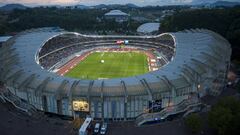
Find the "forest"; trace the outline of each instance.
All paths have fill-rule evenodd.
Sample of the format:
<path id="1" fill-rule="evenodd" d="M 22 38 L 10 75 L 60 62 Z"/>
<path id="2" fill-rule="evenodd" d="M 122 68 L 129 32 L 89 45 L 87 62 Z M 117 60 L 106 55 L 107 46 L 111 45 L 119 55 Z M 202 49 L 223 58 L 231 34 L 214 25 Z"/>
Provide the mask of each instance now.
<path id="1" fill-rule="evenodd" d="M 121 23 L 117 23 L 112 20 L 108 20 L 104 19 L 104 14 L 112 9 L 106 9 L 104 10 L 100 8 L 86 9 L 71 9 L 65 8 L 61 9 L 54 7 L 42 8 L 44 7 L 37 7 L 35 8 L 29 8 L 25 10 L 15 10 L 11 12 L 4 12 L 0 11 L 0 35 L 13 35 L 17 33 L 26 29 L 42 27 L 59 27 L 69 31 L 83 32 L 86 31 L 91 33 L 100 34 L 106 34 L 110 33 L 121 34 L 129 35 L 136 34 L 136 30 L 142 23 L 131 20 L 130 18 L 128 22 Z M 158 33 L 167 32 L 173 32 L 180 31 L 185 29 L 198 28 L 203 28 L 207 29 L 212 30 L 220 34 L 224 37 L 231 43 L 233 51 L 232 59 L 238 61 L 240 64 L 240 55 L 237 55 L 240 51 L 240 6 L 231 8 L 202 9 L 191 9 L 187 6 L 180 6 L 160 7 L 156 6 L 156 7 L 128 8 L 119 8 L 123 11 L 131 14 L 132 15 L 142 16 L 149 15 L 157 18 L 161 16 L 161 11 L 166 10 L 170 10 L 174 9 L 175 13 L 169 17 L 165 17 L 161 22 L 161 26 Z"/>
<path id="2" fill-rule="evenodd" d="M 185 29 L 198 28 L 203 28 L 211 30 L 220 34 L 224 37 L 231 43 L 233 52 L 232 57 L 233 61 L 234 60 L 240 61 L 240 54 L 239 56 L 240 48 L 240 7 L 233 7 L 235 8 L 215 9 L 208 9 L 192 10 L 188 10 L 180 12 L 176 12 L 175 14 L 164 19 L 161 24 L 159 31 L 162 32 L 173 31 L 171 32 L 180 31 Z"/>
<path id="3" fill-rule="evenodd" d="M 140 24 L 131 20 L 127 22 L 121 23 L 115 23 L 114 20 L 105 20 L 103 16 L 109 10 L 93 9 L 88 9 L 84 10 L 78 9 L 59 9 L 55 7 L 49 8 L 45 8 L 40 7 L 36 8 L 29 8 L 25 10 L 15 10 L 9 13 L 0 12 L 0 35 L 10 34 L 13 32 L 18 32 L 22 31 L 26 29 L 44 27 L 59 27 L 69 31 L 95 31 L 93 32 L 102 31 L 112 31 L 120 33 L 129 33 L 127 32 L 135 31 Z M 99 34 L 104 34 L 103 32 Z"/>

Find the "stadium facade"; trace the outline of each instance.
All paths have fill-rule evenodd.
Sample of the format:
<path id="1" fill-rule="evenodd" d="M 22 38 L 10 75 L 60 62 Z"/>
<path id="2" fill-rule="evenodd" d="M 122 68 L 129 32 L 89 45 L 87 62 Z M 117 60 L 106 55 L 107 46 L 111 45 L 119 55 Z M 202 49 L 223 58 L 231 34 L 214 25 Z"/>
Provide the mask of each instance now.
<path id="1" fill-rule="evenodd" d="M 226 83 L 226 78 L 230 63 L 231 49 L 229 42 L 219 35 L 211 31 L 203 29 L 186 30 L 174 33 L 165 33 L 155 36 L 106 36 L 82 35 L 78 33 L 68 32 L 60 29 L 50 28 L 42 28 L 29 30 L 22 32 L 8 40 L 3 46 L 0 51 L 1 56 L 0 60 L 1 64 L 1 69 L 0 80 L 4 83 L 5 87 L 17 96 L 23 99 L 37 108 L 44 111 L 72 116 L 92 115 L 90 116 L 95 119 L 122 120 L 136 120 L 138 125 L 157 120 L 165 119 L 172 115 L 181 113 L 186 114 L 198 110 L 201 105 L 201 97 L 208 95 L 217 95 L 221 93 Z M 123 78 L 100 80 L 84 80 L 64 77 L 50 72 L 70 60 L 77 52 L 98 46 L 100 47 L 113 45 L 118 39 L 129 40 L 129 45 L 140 47 L 151 47 L 163 49 L 163 56 L 166 56 L 165 62 L 159 70 L 150 72 L 146 74 L 131 77 Z M 171 55 L 168 57 L 169 51 Z"/>

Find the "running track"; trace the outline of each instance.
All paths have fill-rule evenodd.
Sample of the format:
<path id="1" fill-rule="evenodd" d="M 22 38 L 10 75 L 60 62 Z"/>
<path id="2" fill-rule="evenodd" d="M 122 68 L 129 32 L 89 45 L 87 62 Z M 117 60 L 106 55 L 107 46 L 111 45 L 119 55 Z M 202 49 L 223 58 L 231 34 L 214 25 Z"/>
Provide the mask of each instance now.
<path id="1" fill-rule="evenodd" d="M 67 73 L 70 69 L 74 68 L 76 65 L 90 54 L 90 52 L 87 52 L 85 53 L 80 56 L 76 56 L 64 65 L 62 67 L 61 66 L 57 72 L 57 74 L 61 75 L 62 76 Z"/>

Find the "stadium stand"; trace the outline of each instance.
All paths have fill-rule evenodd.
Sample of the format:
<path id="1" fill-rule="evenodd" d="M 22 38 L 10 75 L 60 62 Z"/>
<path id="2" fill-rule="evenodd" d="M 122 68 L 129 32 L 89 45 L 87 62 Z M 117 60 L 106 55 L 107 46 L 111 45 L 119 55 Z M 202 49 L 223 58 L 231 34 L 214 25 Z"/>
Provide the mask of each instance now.
<path id="1" fill-rule="evenodd" d="M 58 36 L 60 37 L 55 37 L 49 40 L 42 46 L 40 51 L 39 54 L 39 61 L 42 67 L 46 69 L 48 69 L 64 58 L 65 58 L 73 54 L 78 53 L 84 50 L 101 46 L 114 46 L 117 39 L 102 40 L 98 40 L 92 41 L 92 38 L 87 38 L 82 36 L 74 37 L 75 38 L 70 37 Z M 165 46 L 171 46 L 160 42 L 140 41 L 135 39 L 135 40 L 132 39 L 128 41 L 131 42 L 127 45 L 133 47 L 133 46 L 145 48 L 157 48 L 158 51 L 163 53 L 167 58 L 168 61 L 170 61 L 174 54 L 174 52 L 172 46 L 169 48 Z"/>
<path id="2" fill-rule="evenodd" d="M 59 29 L 51 28 L 40 28 L 22 32 L 10 39 L 5 43 L 0 51 L 1 56 L 0 61 L 0 66 L 1 70 L 0 79 L 6 88 L 16 96 L 22 99 L 39 110 L 63 115 L 77 117 L 80 113 L 82 117 L 89 115 L 94 119 L 109 120 L 109 121 L 136 120 L 136 125 L 141 125 L 153 121 L 170 117 L 179 113 L 183 115 L 188 113 L 188 111 L 198 111 L 201 106 L 201 98 L 207 95 L 212 95 L 216 96 L 220 94 L 226 85 L 226 75 L 229 69 L 231 53 L 231 44 L 218 34 L 208 30 L 204 29 L 189 30 L 172 33 L 165 33 L 155 36 L 116 36 L 110 35 L 106 36 L 86 35 L 82 35 L 78 33 L 68 32 Z M 75 79 L 61 76 L 48 71 L 53 66 L 64 58 L 79 52 L 90 50 L 94 48 L 110 47 L 114 45 L 116 40 L 125 40 L 129 40 L 129 46 L 145 49 L 154 49 L 162 57 L 158 61 L 162 67 L 158 70 L 150 72 L 146 74 L 123 78 L 100 80 L 89 80 Z M 86 112 L 73 109 L 73 101 L 87 103 L 88 110 Z M 157 104 L 157 108 L 153 107 Z"/>

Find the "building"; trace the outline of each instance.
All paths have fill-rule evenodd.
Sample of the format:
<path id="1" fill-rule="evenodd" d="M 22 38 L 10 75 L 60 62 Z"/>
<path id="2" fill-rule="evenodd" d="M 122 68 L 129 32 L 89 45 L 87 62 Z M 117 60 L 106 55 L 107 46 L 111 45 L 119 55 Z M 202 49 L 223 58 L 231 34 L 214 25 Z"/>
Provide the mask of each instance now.
<path id="1" fill-rule="evenodd" d="M 0 36 L 0 49 L 2 45 L 2 44 L 12 37 L 13 36 Z"/>
<path id="2" fill-rule="evenodd" d="M 176 32 L 177 33 L 165 33 L 154 36 L 113 36 L 83 35 L 78 33 L 62 31 L 57 31 L 52 28 L 43 28 L 39 29 L 34 29 L 22 32 L 7 41 L 5 46 L 0 51 L 0 55 L 5 56 L 0 59 L 0 67 L 2 70 L 0 74 L 0 80 L 9 91 L 41 110 L 54 113 L 76 117 L 89 115 L 94 119 L 119 121 L 124 120 L 135 120 L 138 126 L 152 121 L 166 119 L 170 116 L 177 114 L 187 114 L 199 110 L 201 103 L 201 97 L 208 95 L 218 96 L 226 85 L 226 78 L 230 63 L 231 51 L 231 46 L 228 41 L 218 34 L 205 29 L 194 29 Z M 57 54 L 73 46 L 80 47 L 81 50 L 110 45 L 115 41 L 121 39 L 130 40 L 129 45 L 141 47 L 160 47 L 165 48 L 166 55 L 171 52 L 169 59 L 160 69 L 141 75 L 131 77 L 123 78 L 100 80 L 86 80 L 76 79 L 60 76 L 48 71 L 50 68 L 43 69 L 40 62 L 43 57 L 47 58 L 54 54 Z M 42 51 L 46 51 L 45 47 L 50 45 L 55 45 L 59 48 L 49 50 L 42 55 Z M 57 60 L 56 62 L 68 61 L 72 54 L 66 58 Z"/>
<path id="3" fill-rule="evenodd" d="M 110 11 L 104 15 L 106 19 L 113 19 L 117 22 L 119 22 L 119 23 L 128 21 L 130 15 L 119 10 L 112 10 Z"/>
<path id="4" fill-rule="evenodd" d="M 158 31 L 160 26 L 160 23 L 145 23 L 141 25 L 137 28 L 137 32 L 140 33 L 144 34 L 148 34 Z"/>

